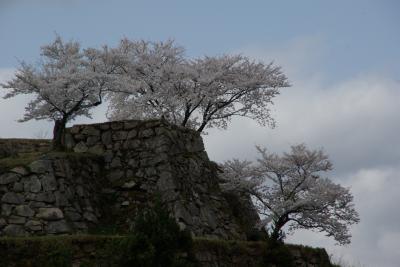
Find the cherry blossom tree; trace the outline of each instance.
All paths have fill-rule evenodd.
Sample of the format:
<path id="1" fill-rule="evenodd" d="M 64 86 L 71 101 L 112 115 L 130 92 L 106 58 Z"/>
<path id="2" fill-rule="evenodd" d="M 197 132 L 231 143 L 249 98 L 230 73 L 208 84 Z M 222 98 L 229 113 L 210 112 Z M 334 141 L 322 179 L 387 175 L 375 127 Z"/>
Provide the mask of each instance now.
<path id="1" fill-rule="evenodd" d="M 107 64 L 108 60 L 108 54 L 106 49 L 99 50 L 95 49 L 87 49 L 82 51 L 78 42 L 64 42 L 58 35 L 53 43 L 41 47 L 41 59 L 40 63 L 36 65 L 32 65 L 22 62 L 16 73 L 14 78 L 1 86 L 9 90 L 4 98 L 10 98 L 22 94 L 32 94 L 34 97 L 29 103 L 25 109 L 25 113 L 23 118 L 18 121 L 22 122 L 34 119 L 39 120 L 45 119 L 55 121 L 53 133 L 53 145 L 55 149 L 61 149 L 63 144 L 64 130 L 68 121 L 72 120 L 81 115 L 90 117 L 90 109 L 101 104 L 103 100 L 103 95 L 106 89 L 110 87 L 113 75 L 110 74 L 112 71 Z"/>
<path id="2" fill-rule="evenodd" d="M 215 57 L 207 57 L 191 60 L 185 57 L 183 48 L 175 45 L 173 41 L 159 42 L 131 41 L 124 38 L 117 48 L 113 48 L 113 53 L 120 58 L 117 73 L 125 77 L 126 84 L 115 89 L 110 96 L 109 118 L 114 119 L 139 118 L 158 118 L 162 117 L 176 124 L 194 129 L 200 132 L 207 128 L 217 127 L 225 129 L 233 116 L 241 116 L 257 120 L 260 124 L 273 126 L 274 122 L 270 115 L 270 108 L 273 98 L 278 95 L 280 88 L 289 86 L 287 79 L 279 67 L 271 63 L 267 65 L 260 62 L 255 62 L 244 56 L 238 55 L 227 55 Z"/>
<path id="3" fill-rule="evenodd" d="M 350 243 L 349 226 L 359 222 L 359 217 L 354 207 L 353 198 L 348 188 L 343 187 L 322 176 L 322 174 L 332 169 L 332 165 L 327 156 L 320 150 L 308 150 L 304 144 L 291 147 L 291 153 L 284 153 L 282 157 L 272 153 L 268 153 L 266 149 L 257 147 L 260 157 L 255 165 L 248 161 L 232 160 L 224 163 L 222 177 L 224 181 L 222 185 L 223 190 L 244 192 L 252 196 L 257 210 L 263 217 L 262 226 L 266 228 L 273 240 L 281 240 L 284 236 L 283 227 L 288 225 L 288 231 L 291 232 L 297 229 L 313 229 L 321 232 L 325 232 L 327 236 L 331 236 L 340 244 Z"/>

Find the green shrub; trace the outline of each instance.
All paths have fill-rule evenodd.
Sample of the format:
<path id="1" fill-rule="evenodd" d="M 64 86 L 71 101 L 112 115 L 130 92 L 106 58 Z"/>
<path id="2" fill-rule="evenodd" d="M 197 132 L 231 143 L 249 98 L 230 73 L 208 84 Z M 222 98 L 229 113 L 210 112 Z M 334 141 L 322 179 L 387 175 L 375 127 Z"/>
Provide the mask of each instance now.
<path id="1" fill-rule="evenodd" d="M 280 242 L 268 241 L 266 247 L 263 257 L 263 261 L 265 262 L 265 267 L 273 266 L 288 267 L 295 267 L 294 259 L 292 254 L 290 250 L 287 246 Z"/>
<path id="2" fill-rule="evenodd" d="M 112 254 L 110 257 L 117 259 L 117 266 L 145 266 L 167 266 L 165 267 L 192 266 L 194 263 L 191 253 L 192 247 L 192 239 L 189 232 L 181 231 L 174 219 L 170 216 L 168 210 L 157 200 L 153 208 L 144 210 L 139 213 L 134 222 L 132 231 L 129 237 L 120 240 L 116 240 L 109 245 L 108 252 Z"/>
<path id="3" fill-rule="evenodd" d="M 177 223 L 170 215 L 167 209 L 157 199 L 153 208 L 151 209 L 145 210 L 140 213 L 134 223 L 134 231 L 140 239 L 147 239 L 154 248 L 155 261 L 153 266 L 181 266 L 179 259 L 179 255 L 184 252 L 190 251 L 192 247 L 192 239 L 190 233 L 186 231 L 181 231 Z"/>

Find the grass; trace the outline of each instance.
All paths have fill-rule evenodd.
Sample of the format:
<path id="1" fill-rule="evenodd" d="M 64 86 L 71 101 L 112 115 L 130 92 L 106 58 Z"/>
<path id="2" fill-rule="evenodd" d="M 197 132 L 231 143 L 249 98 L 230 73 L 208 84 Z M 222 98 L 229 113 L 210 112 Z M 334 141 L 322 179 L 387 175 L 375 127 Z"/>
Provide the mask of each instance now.
<path id="1" fill-rule="evenodd" d="M 45 153 L 41 152 L 33 152 L 31 153 L 26 153 L 13 157 L 1 158 L 0 161 L 0 173 L 6 172 L 7 171 L 18 166 L 23 166 L 27 165 L 33 161 L 38 159 Z"/>

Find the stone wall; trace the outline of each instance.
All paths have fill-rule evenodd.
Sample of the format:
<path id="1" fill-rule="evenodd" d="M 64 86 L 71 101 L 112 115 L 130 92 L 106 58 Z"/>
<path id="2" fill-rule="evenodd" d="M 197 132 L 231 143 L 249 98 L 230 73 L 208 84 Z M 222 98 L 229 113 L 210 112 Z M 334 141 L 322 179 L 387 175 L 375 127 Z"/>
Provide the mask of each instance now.
<path id="1" fill-rule="evenodd" d="M 101 156 L 104 160 L 105 175 L 111 186 L 102 192 L 117 200 L 110 211 L 113 222 L 128 229 L 134 214 L 141 208 L 143 203 L 151 203 L 156 197 L 160 197 L 162 202 L 166 203 L 168 207 L 180 226 L 189 230 L 196 236 L 207 236 L 228 239 L 245 238 L 244 232 L 233 217 L 230 208 L 219 187 L 216 166 L 209 160 L 199 133 L 188 129 L 175 126 L 161 120 L 152 121 L 132 121 L 114 122 L 86 125 L 77 125 L 67 129 L 66 140 L 67 148 L 77 153 L 89 152 Z"/>
<path id="2" fill-rule="evenodd" d="M 0 234 L 15 236 L 74 233 L 84 232 L 91 226 L 97 223 L 98 219 L 101 214 L 98 208 L 98 192 L 101 188 L 100 165 L 98 159 L 92 156 L 75 157 L 64 153 L 58 154 L 49 154 L 31 162 L 28 166 L 22 166 L 16 167 L 0 175 L 0 197 L 1 201 Z"/>

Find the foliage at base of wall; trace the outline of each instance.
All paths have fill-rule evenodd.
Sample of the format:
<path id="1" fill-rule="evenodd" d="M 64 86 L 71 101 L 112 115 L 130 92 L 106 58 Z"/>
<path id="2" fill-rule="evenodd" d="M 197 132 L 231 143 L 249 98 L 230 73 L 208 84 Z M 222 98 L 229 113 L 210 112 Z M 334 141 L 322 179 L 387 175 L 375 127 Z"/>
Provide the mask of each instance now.
<path id="1" fill-rule="evenodd" d="M 79 266 L 83 267 L 96 266 L 119 266 L 123 267 L 140 266 L 146 267 L 169 266 L 173 267 L 188 266 L 195 266 L 195 261 L 192 252 L 192 239 L 189 233 L 181 230 L 175 221 L 169 214 L 168 210 L 163 207 L 160 202 L 156 202 L 154 208 L 141 211 L 134 223 L 132 231 L 129 235 L 123 236 L 88 235 L 84 236 L 54 236 L 23 238 L 0 238 L 0 266 L 20 267 L 37 266 L 60 267 Z"/>
<path id="2" fill-rule="evenodd" d="M 194 266 L 214 266 L 219 267 L 238 266 L 248 266 L 252 267 L 263 266 L 278 266 L 282 267 L 291 266 L 304 266 L 333 267 L 325 250 L 293 245 L 284 245 L 279 247 L 271 248 L 264 242 L 231 241 L 212 239 L 193 239 L 193 245 L 182 250 L 183 246 L 178 249 L 173 245 L 164 247 L 164 255 L 160 255 L 160 250 L 155 245 L 154 241 L 143 235 L 117 236 L 102 236 L 87 235 L 83 236 L 56 236 L 21 238 L 0 238 L 0 266 L 19 267 L 51 267 L 55 266 L 64 267 L 78 266 L 83 267 L 139 266 Z M 177 243 L 182 245 L 186 243 Z"/>

